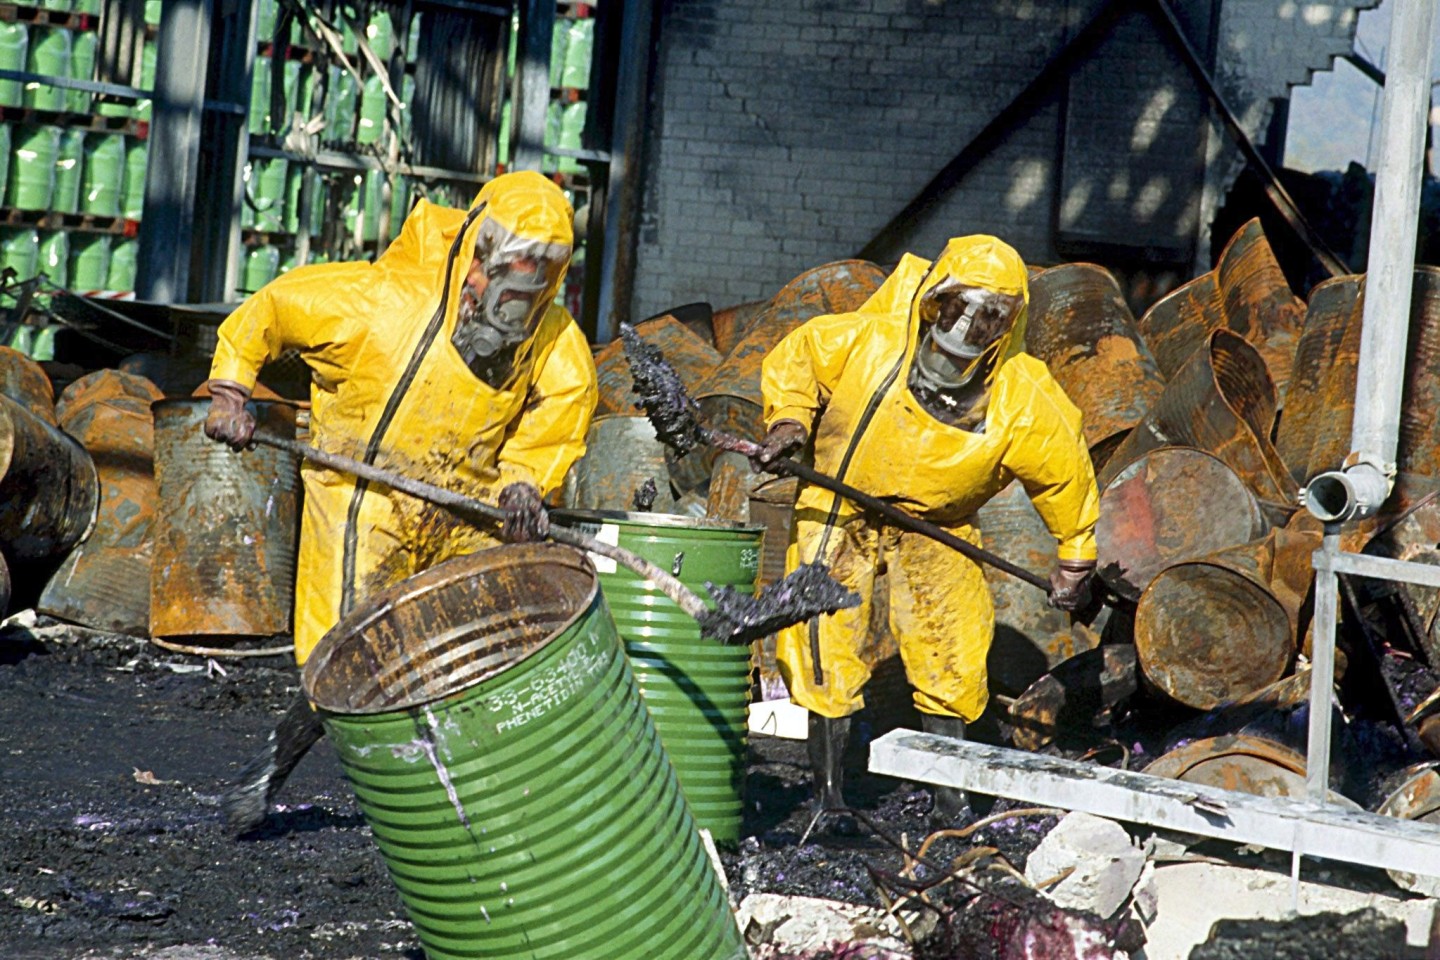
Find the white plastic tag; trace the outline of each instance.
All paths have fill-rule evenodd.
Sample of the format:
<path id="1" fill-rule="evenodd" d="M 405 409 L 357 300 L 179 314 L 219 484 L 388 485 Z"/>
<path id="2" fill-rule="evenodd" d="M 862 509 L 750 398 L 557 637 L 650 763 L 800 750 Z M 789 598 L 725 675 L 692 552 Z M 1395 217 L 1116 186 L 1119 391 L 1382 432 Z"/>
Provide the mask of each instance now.
<path id="1" fill-rule="evenodd" d="M 593 538 L 601 543 L 613 546 L 618 546 L 619 538 L 619 527 L 615 524 L 603 524 Z M 605 574 L 615 573 L 617 569 L 617 564 L 615 560 L 592 552 L 588 555 L 598 573 Z"/>

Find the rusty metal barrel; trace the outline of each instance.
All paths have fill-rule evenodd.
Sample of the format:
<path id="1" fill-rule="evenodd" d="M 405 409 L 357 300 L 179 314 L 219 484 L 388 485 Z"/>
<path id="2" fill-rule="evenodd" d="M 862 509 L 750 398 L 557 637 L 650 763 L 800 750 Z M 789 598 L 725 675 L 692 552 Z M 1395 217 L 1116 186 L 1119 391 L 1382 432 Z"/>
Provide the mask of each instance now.
<path id="1" fill-rule="evenodd" d="M 1144 677 L 1173 700 L 1190 707 L 1210 709 L 1253 693 L 1284 677 L 1294 662 L 1301 630 L 1300 611 L 1312 583 L 1311 558 L 1321 539 L 1312 535 L 1276 528 L 1260 539 L 1166 567 L 1151 581 L 1140 599 L 1135 616 L 1135 643 Z"/>
<path id="2" fill-rule="evenodd" d="M 721 356 L 710 343 L 672 316 L 664 315 L 637 324 L 635 330 L 644 341 L 659 349 L 665 358 L 676 370 L 687 389 L 693 394 L 706 380 L 721 361 Z M 645 416 L 633 391 L 633 379 L 621 340 L 617 339 L 605 345 L 595 356 L 599 397 L 596 415 Z"/>
<path id="3" fill-rule="evenodd" d="M 1135 601 L 1159 572 L 1174 563 L 1249 542 L 1262 535 L 1268 526 L 1254 495 L 1233 470 L 1209 453 L 1185 447 L 1165 447 L 1147 453 L 1120 470 L 1102 489 L 1096 536 L 1099 552 L 1099 574 L 1119 595 Z"/>
<path id="4" fill-rule="evenodd" d="M 37 605 L 39 612 L 96 629 L 144 636 L 149 634 L 150 588 L 154 522 L 158 496 L 155 479 L 152 402 L 162 399 L 161 391 L 147 379 L 115 370 L 103 370 L 82 377 L 65 388 L 56 409 L 61 428 L 82 444 L 94 462 L 100 488 L 96 521 L 88 536 L 72 550 L 45 586 Z"/>
<path id="5" fill-rule="evenodd" d="M 768 307 L 770 300 L 759 300 L 744 303 L 725 308 L 715 312 L 712 317 L 713 344 L 721 356 L 728 355 L 740 341 L 758 316 Z"/>
<path id="6" fill-rule="evenodd" d="M 696 622 L 652 585 L 607 558 L 593 557 L 603 590 L 644 698 L 699 826 L 710 830 L 717 844 L 733 846 L 739 843 L 743 808 L 752 661 L 750 645 L 725 645 L 702 637 Z M 753 593 L 759 576 L 761 528 L 669 515 L 616 512 L 555 512 L 555 522 L 581 528 L 603 542 L 613 543 L 673 572 L 682 582 L 703 595 L 707 583 Z"/>
<path id="7" fill-rule="evenodd" d="M 1144 768 L 1143 773 L 1260 796 L 1305 798 L 1307 794 L 1305 753 L 1294 746 L 1266 736 L 1243 732 L 1235 734 L 1193 740 L 1180 745 L 1157 758 Z M 1332 789 L 1327 794 L 1327 802 L 1353 809 L 1360 808 L 1346 796 Z"/>
<path id="8" fill-rule="evenodd" d="M 159 503 L 155 524 L 149 622 L 153 636 L 269 636 L 291 630 L 299 517 L 299 462 L 295 455 L 266 446 L 237 453 L 202 433 L 209 403 L 205 398 L 165 399 L 154 404 L 155 466 Z M 290 440 L 295 436 L 295 409 L 283 403 L 251 402 L 259 431 Z"/>
<path id="9" fill-rule="evenodd" d="M 1090 263 L 1068 263 L 1049 268 L 1031 278 L 1026 350 L 1046 363 L 1051 373 L 1082 413 L 1085 439 L 1092 448 L 1137 425 L 1164 388 L 1164 379 L 1141 335 L 1117 281 L 1107 269 Z"/>
<path id="10" fill-rule="evenodd" d="M 1171 379 L 1142 422 L 1121 443 L 1101 473 L 1101 484 L 1108 482 L 1118 470 L 1146 451 L 1172 445 L 1189 446 L 1209 451 L 1230 466 L 1277 516 L 1296 510 L 1297 487 L 1279 458 L 1269 437 L 1276 415 L 1276 393 L 1260 354 L 1242 338 L 1226 330 L 1216 330 L 1209 339 Z"/>
<path id="11" fill-rule="evenodd" d="M 1427 762 L 1405 770 L 1399 778 L 1400 784 L 1391 791 L 1377 811 L 1381 815 L 1430 823 L 1440 823 L 1440 775 L 1435 762 Z M 1432 898 L 1440 896 L 1440 878 L 1391 870 L 1387 870 L 1391 879 L 1403 889 Z"/>
<path id="12" fill-rule="evenodd" d="M 450 560 L 376 594 L 327 633 L 303 668 L 302 678 L 430 960 L 526 957 L 703 960 L 744 960 L 745 950 L 726 898 L 650 716 L 646 711 L 592 566 L 580 552 L 554 544 L 510 545 Z"/>
<path id="13" fill-rule="evenodd" d="M 1046 592 L 987 565 L 981 565 L 994 602 L 995 631 L 988 658 L 988 674 L 993 688 L 1011 696 L 1022 692 L 1053 667 L 1086 648 L 1072 631 L 1070 615 L 1049 605 Z M 986 547 L 1002 557 L 1022 567 L 1044 575 L 1056 564 L 1056 541 L 1029 499 L 1023 485 L 1016 480 L 977 511 L 976 521 Z"/>
<path id="14" fill-rule="evenodd" d="M 0 544 L 11 561 L 35 560 L 61 555 L 82 541 L 94 523 L 100 488 L 93 460 L 80 444 L 9 397 L 0 394 Z"/>
<path id="15" fill-rule="evenodd" d="M 783 287 L 753 320 L 747 332 L 704 381 L 693 392 L 706 425 L 747 439 L 760 440 L 764 433 L 761 388 L 761 367 L 764 357 L 790 332 L 814 316 L 857 310 L 885 280 L 885 271 L 871 262 L 860 260 L 843 260 L 806 270 Z M 670 456 L 671 474 L 682 492 L 702 488 L 708 481 L 719 453 L 712 448 L 699 448 L 682 457 Z"/>
<path id="16" fill-rule="evenodd" d="M 0 346 L 0 394 L 9 397 L 30 412 L 51 425 L 57 425 L 53 385 L 39 364 L 21 352 L 6 346 Z"/>
<path id="17" fill-rule="evenodd" d="M 758 586 L 761 590 L 785 576 L 785 557 L 788 546 L 798 488 L 798 479 L 791 477 L 772 477 L 757 484 L 750 494 L 748 506 L 748 520 L 764 529 Z M 780 673 L 777 657 L 776 638 L 772 633 L 753 644 L 758 676 L 758 698 L 763 701 L 788 698 L 788 690 Z"/>
<path id="18" fill-rule="evenodd" d="M 658 439 L 651 423 L 645 416 L 601 416 L 593 420 L 588 432 L 586 453 L 572 467 L 566 479 L 562 503 L 569 508 L 612 510 L 636 509 L 636 497 L 649 480 L 653 482 L 655 491 L 651 509 L 661 513 L 673 510 L 675 501 L 671 488 L 664 446 Z"/>

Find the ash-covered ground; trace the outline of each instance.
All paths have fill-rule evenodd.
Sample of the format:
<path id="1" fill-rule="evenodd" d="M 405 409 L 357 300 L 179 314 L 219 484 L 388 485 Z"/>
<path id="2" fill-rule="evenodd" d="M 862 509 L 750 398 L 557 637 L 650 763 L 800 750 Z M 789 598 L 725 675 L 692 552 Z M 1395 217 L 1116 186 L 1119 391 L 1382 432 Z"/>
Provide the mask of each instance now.
<path id="1" fill-rule="evenodd" d="M 240 840 L 230 835 L 222 823 L 218 797 L 242 762 L 256 750 L 299 688 L 297 671 L 288 657 L 214 661 L 162 651 L 146 642 L 44 624 L 36 629 L 0 632 L 0 867 L 0 956 L 7 960 L 341 960 L 423 956 L 333 752 L 324 740 L 296 769 L 264 829 Z M 925 788 L 863 773 L 864 741 L 882 731 L 862 718 L 852 748 L 850 799 L 886 836 L 818 836 L 800 846 L 808 818 L 809 775 L 803 742 L 754 737 L 748 778 L 746 838 L 739 851 L 721 853 L 735 901 L 754 891 L 809 895 L 879 905 L 869 868 L 894 873 L 904 865 L 892 842 L 915 846 L 928 832 L 929 793 Z M 985 831 L 983 841 L 1002 848 L 1018 868 L 1051 821 L 1023 820 Z"/>

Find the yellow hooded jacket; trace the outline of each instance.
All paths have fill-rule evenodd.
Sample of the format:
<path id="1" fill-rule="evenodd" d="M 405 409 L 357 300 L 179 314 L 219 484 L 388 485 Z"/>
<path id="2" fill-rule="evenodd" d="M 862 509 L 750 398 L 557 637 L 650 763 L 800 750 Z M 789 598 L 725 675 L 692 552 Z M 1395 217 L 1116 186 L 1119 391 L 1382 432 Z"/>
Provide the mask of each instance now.
<path id="1" fill-rule="evenodd" d="M 1041 362 L 1023 352 L 1025 313 L 990 351 L 994 358 L 983 430 L 969 431 L 937 420 L 919 404 L 906 385 L 919 334 L 917 307 L 925 291 L 947 276 L 988 289 L 1028 297 L 1025 267 L 1015 252 L 990 236 L 952 239 L 933 265 L 908 254 L 868 302 L 854 313 L 816 317 L 788 335 L 763 362 L 762 382 L 766 425 L 788 418 L 804 425 L 815 436 L 815 467 L 979 544 L 973 513 L 1015 479 L 1020 480 L 1055 538 L 1061 559 L 1094 559 L 1099 496 L 1082 432 L 1080 414 Z M 818 487 L 800 487 L 787 571 L 808 560 L 825 559 L 838 579 L 862 593 L 863 606 L 781 631 L 777 653 L 794 701 L 824 716 L 840 717 L 858 710 L 869 669 L 855 654 L 869 622 L 869 593 L 877 563 L 886 562 L 891 580 L 891 622 L 921 711 L 973 720 L 982 712 L 988 696 L 985 661 L 993 631 L 993 612 L 982 572 L 972 561 L 917 534 L 899 532 L 869 519 L 853 504 Z M 811 657 L 811 630 L 816 632 L 821 654 L 819 670 Z"/>
<path id="2" fill-rule="evenodd" d="M 316 446 L 491 502 L 510 482 L 529 482 L 546 495 L 558 488 L 571 464 L 582 455 L 597 395 L 595 366 L 586 339 L 566 309 L 552 303 L 563 279 L 563 270 L 540 301 L 549 304 L 529 338 L 518 346 L 510 376 L 496 389 L 472 373 L 450 340 L 457 324 L 458 302 L 481 219 L 493 219 L 515 236 L 546 243 L 572 244 L 572 211 L 561 190 L 539 174 L 526 172 L 501 175 L 484 186 L 468 213 L 419 201 L 396 240 L 377 261 L 306 266 L 295 269 L 257 291 L 222 324 L 210 376 L 252 387 L 262 365 L 296 348 L 312 370 L 311 442 Z M 294 635 L 297 661 L 303 664 L 316 643 L 361 597 L 455 555 L 496 544 L 495 531 L 478 529 L 443 510 L 374 484 L 306 464 L 302 470 L 305 498 L 297 571 Z"/>

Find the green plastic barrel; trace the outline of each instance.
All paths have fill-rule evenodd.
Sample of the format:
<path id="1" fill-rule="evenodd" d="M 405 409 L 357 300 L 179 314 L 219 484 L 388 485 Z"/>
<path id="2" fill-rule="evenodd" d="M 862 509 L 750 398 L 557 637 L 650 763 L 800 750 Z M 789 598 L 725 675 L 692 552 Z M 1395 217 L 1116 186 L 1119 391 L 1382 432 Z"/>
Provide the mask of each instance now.
<path id="1" fill-rule="evenodd" d="M 40 0 L 37 6 L 46 9 L 61 11 L 69 11 L 73 9 L 73 5 L 72 0 Z"/>
<path id="2" fill-rule="evenodd" d="M 359 96 L 359 87 L 354 77 L 339 67 L 331 67 L 324 113 L 326 126 L 321 136 L 325 141 L 347 143 L 353 141 Z"/>
<path id="3" fill-rule="evenodd" d="M 356 130 L 356 139 L 358 143 L 365 144 L 375 143 L 379 140 L 384 127 L 387 100 L 382 82 L 379 77 L 372 74 L 366 80 L 363 87 Z"/>
<path id="4" fill-rule="evenodd" d="M 448 561 L 373 596 L 325 635 L 302 670 L 302 682 L 321 719 L 429 960 L 524 957 L 536 960 L 743 960 L 747 955 L 724 894 L 639 693 L 592 569 L 580 553 L 555 544 L 508 545 Z"/>
<path id="5" fill-rule="evenodd" d="M 139 246 L 138 240 L 133 238 L 120 241 L 113 246 L 105 286 L 106 290 L 114 292 L 129 292 L 134 290 L 137 270 Z"/>
<path id="6" fill-rule="evenodd" d="M 142 64 L 140 89 L 153 92 L 155 81 L 158 52 L 157 45 L 152 42 L 148 42 L 143 45 L 141 58 Z M 148 122 L 152 118 L 153 104 L 151 99 L 147 98 L 136 102 L 133 111 L 134 118 Z"/>
<path id="7" fill-rule="evenodd" d="M 284 228 L 284 207 L 288 162 L 281 157 L 255 160 L 250 185 L 255 214 L 253 228 L 267 232 L 281 232 Z"/>
<path id="8" fill-rule="evenodd" d="M 300 195 L 303 185 L 303 180 L 305 173 L 305 168 L 299 165 L 288 167 L 285 183 L 283 214 L 283 230 L 288 233 L 300 233 Z"/>
<path id="9" fill-rule="evenodd" d="M 629 570 L 602 558 L 595 558 L 602 586 L 629 655 L 643 695 L 699 825 L 710 830 L 717 844 L 733 846 L 740 840 L 752 667 L 750 645 L 726 645 L 701 637 L 697 623 L 670 600 Z M 557 522 L 581 526 L 598 539 L 621 546 L 668 570 L 676 570 L 680 580 L 704 596 L 707 581 L 753 594 L 758 579 L 762 528 L 671 515 L 593 511 L 557 511 Z"/>
<path id="10" fill-rule="evenodd" d="M 409 178 L 397 175 L 393 186 L 391 198 L 391 240 L 399 235 L 410 210 L 412 201 L 411 188 Z"/>
<path id="11" fill-rule="evenodd" d="M 362 239 L 367 242 L 374 242 L 378 240 L 381 215 L 384 204 L 384 189 L 386 182 L 386 175 L 380 171 L 367 171 L 364 177 L 364 189 L 362 203 Z"/>
<path id="12" fill-rule="evenodd" d="M 94 79 L 94 70 L 100 35 L 94 31 L 79 31 L 73 36 L 69 75 L 71 79 L 89 82 Z M 93 95 L 83 90 L 64 90 L 66 109 L 72 113 L 90 113 Z"/>
<path id="13" fill-rule="evenodd" d="M 42 76 L 69 77 L 72 48 L 71 33 L 67 28 L 47 27 L 35 27 L 31 34 L 26 67 L 28 72 Z M 36 81 L 25 84 L 22 103 L 29 108 L 56 111 L 64 111 L 66 103 L 66 91 L 59 87 Z"/>
<path id="14" fill-rule="evenodd" d="M 285 256 L 280 262 L 278 270 L 278 275 L 283 275 L 299 265 L 298 258 L 295 253 L 291 252 Z"/>
<path id="15" fill-rule="evenodd" d="M 418 57 L 422 18 L 426 15 L 421 13 L 414 13 L 411 18 L 406 47 L 406 59 L 411 62 L 415 62 Z"/>
<path id="16" fill-rule="evenodd" d="M 365 29 L 367 43 L 382 62 L 389 60 L 395 49 L 395 29 L 393 20 L 389 12 L 383 9 L 377 9 L 372 15 Z"/>
<path id="17" fill-rule="evenodd" d="M 545 121 L 544 146 L 548 148 L 558 146 L 563 116 L 563 105 L 558 101 L 551 100 L 547 106 Z M 552 173 L 558 171 L 558 156 L 545 152 L 542 156 L 542 173 Z"/>
<path id="18" fill-rule="evenodd" d="M 68 286 L 69 243 L 66 231 L 41 231 L 38 247 L 38 270 L 49 278 L 54 283 L 61 286 Z"/>
<path id="19" fill-rule="evenodd" d="M 60 327 L 56 325 L 48 325 L 40 328 L 34 333 L 29 352 L 29 357 L 38 362 L 48 362 L 54 360 L 55 350 L 55 339 Z"/>
<path id="20" fill-rule="evenodd" d="M 8 173 L 6 195 L 7 205 L 18 209 L 42 211 L 49 209 L 55 185 L 56 162 L 61 129 L 53 126 L 22 126 L 14 130 L 14 146 Z"/>
<path id="21" fill-rule="evenodd" d="M 262 244 L 250 248 L 246 254 L 242 282 L 245 292 L 253 292 L 258 290 L 277 276 L 280 259 L 280 252 L 274 245 Z"/>
<path id="22" fill-rule="evenodd" d="M 400 113 L 400 134 L 402 142 L 410 143 L 412 135 L 416 85 L 414 77 L 407 73 L 402 80 L 400 93 L 403 109 Z"/>
<path id="23" fill-rule="evenodd" d="M 248 110 L 248 133 L 256 136 L 268 133 L 270 92 L 270 57 L 256 56 L 253 65 L 251 98 Z"/>
<path id="24" fill-rule="evenodd" d="M 87 137 L 80 203 L 80 212 L 100 216 L 119 216 L 125 161 L 125 137 L 120 134 L 100 134 Z"/>
<path id="25" fill-rule="evenodd" d="M 32 228 L 6 229 L 0 232 L 0 269 L 13 268 L 18 279 L 23 280 L 34 277 L 37 273 L 39 253 L 38 248 L 39 240 L 37 231 Z"/>
<path id="26" fill-rule="evenodd" d="M 146 141 L 136 138 L 127 138 L 125 149 L 125 169 L 122 190 L 122 216 L 134 220 L 142 220 L 144 209 L 145 185 L 148 166 L 148 145 Z"/>
<path id="27" fill-rule="evenodd" d="M 110 265 L 112 240 L 110 236 L 103 234 L 77 234 L 72 245 L 69 264 L 69 272 L 72 289 L 81 292 L 99 291 L 105 289 Z"/>
<path id="28" fill-rule="evenodd" d="M 74 12 L 94 15 L 99 15 L 102 11 L 102 0 L 75 0 L 73 6 Z"/>
<path id="29" fill-rule="evenodd" d="M 567 105 L 562 109 L 558 146 L 563 149 L 578 150 L 582 149 L 582 134 L 586 120 L 587 106 L 585 101 L 578 101 Z M 574 173 L 583 169 L 581 163 L 575 158 L 560 156 L 558 166 L 560 171 Z"/>
<path id="30" fill-rule="evenodd" d="M 256 7 L 256 38 L 259 43 L 269 43 L 273 41 L 277 23 L 278 3 L 274 0 L 258 0 Z"/>
<path id="31" fill-rule="evenodd" d="M 0 22 L 0 69 L 21 72 L 27 70 L 28 40 L 28 28 L 22 24 L 14 22 Z M 20 81 L 0 81 L 0 106 L 23 106 L 23 88 Z"/>
<path id="32" fill-rule="evenodd" d="M 25 323 L 19 323 L 11 333 L 5 344 L 9 348 L 28 357 L 32 349 L 34 337 L 34 328 Z"/>
<path id="33" fill-rule="evenodd" d="M 8 179 L 12 148 L 12 124 L 0 122 L 0 202 L 3 202 L 4 187 Z"/>
<path id="34" fill-rule="evenodd" d="M 78 211 L 82 176 L 85 158 L 86 134 L 82 128 L 64 128 L 61 133 L 55 166 L 55 181 L 50 208 L 61 213 L 73 214 Z"/>
<path id="35" fill-rule="evenodd" d="M 162 13 L 162 0 L 145 0 L 143 7 L 143 16 L 144 22 L 148 25 L 157 26 L 160 24 Z"/>
<path id="36" fill-rule="evenodd" d="M 562 86 L 563 73 L 565 65 L 565 55 L 569 38 L 569 20 L 559 19 L 555 21 L 552 33 L 549 74 L 549 87 L 557 88 Z"/>
<path id="37" fill-rule="evenodd" d="M 593 48 L 594 28 L 594 19 L 584 18 L 570 21 L 564 66 L 560 86 L 581 89 L 588 88 Z"/>
<path id="38" fill-rule="evenodd" d="M 510 141 L 512 112 L 511 103 L 507 100 L 502 107 L 499 123 L 499 129 L 497 135 L 497 162 L 501 165 L 508 165 L 510 157 Z"/>

